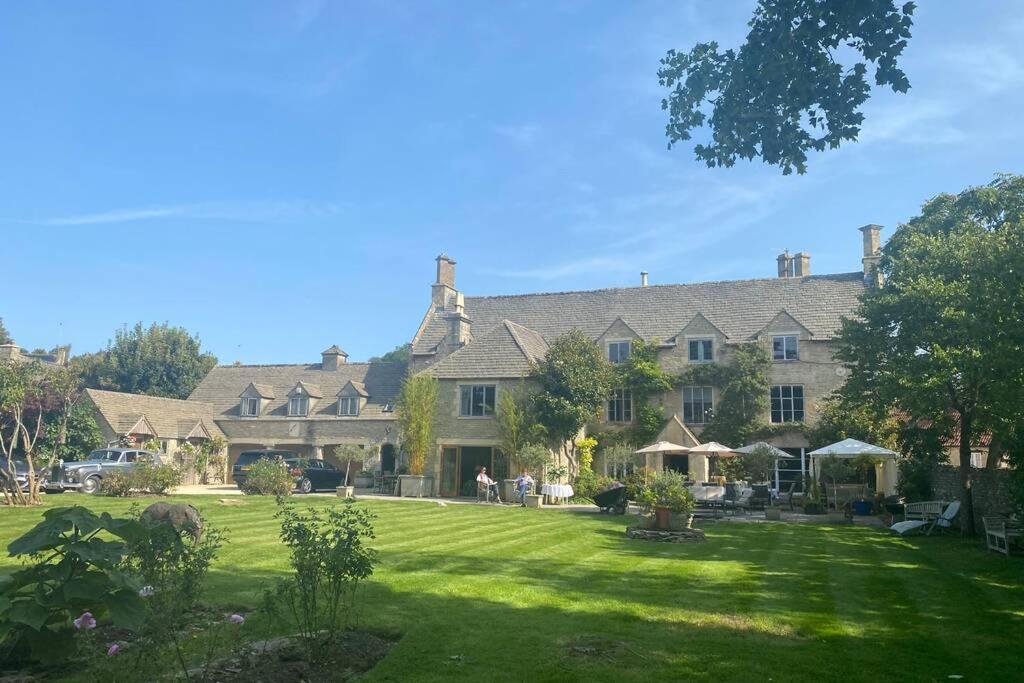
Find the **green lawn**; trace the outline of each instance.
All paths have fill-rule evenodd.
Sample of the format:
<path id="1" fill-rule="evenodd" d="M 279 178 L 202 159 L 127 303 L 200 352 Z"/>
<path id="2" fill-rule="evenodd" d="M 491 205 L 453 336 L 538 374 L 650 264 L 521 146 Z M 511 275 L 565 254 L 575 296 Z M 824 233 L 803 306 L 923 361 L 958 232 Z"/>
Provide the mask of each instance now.
<path id="1" fill-rule="evenodd" d="M 461 677 L 483 680 L 650 680 L 777 681 L 944 680 L 953 673 L 971 680 L 1019 680 L 1024 632 L 1024 560 L 993 555 L 956 538 L 901 538 L 866 528 L 780 524 L 706 523 L 706 545 L 663 545 L 624 539 L 624 518 L 562 511 L 406 502 L 368 502 L 375 513 L 380 564 L 361 601 L 361 626 L 403 633 L 401 641 L 370 675 L 371 680 L 444 680 Z M 199 507 L 212 524 L 226 529 L 229 539 L 207 585 L 206 601 L 232 607 L 255 607 L 261 584 L 285 571 L 286 555 L 277 538 L 273 501 L 245 497 L 243 507 L 225 507 L 214 497 L 181 498 Z M 36 522 L 40 510 L 0 510 L 0 540 L 5 544 Z M 130 502 L 68 494 L 50 501 L 65 504 L 84 501 L 96 509 L 123 512 Z M 298 501 L 318 506 L 336 504 L 336 498 L 316 497 Z M 0 569 L 9 571 L 14 562 L 4 556 Z M 246 628 L 260 629 L 258 616 Z"/>

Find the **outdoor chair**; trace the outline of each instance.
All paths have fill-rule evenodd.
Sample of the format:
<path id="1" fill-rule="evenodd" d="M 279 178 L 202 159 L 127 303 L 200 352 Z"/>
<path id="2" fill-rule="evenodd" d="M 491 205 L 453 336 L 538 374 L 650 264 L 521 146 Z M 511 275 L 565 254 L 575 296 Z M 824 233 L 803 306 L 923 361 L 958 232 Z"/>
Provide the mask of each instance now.
<path id="1" fill-rule="evenodd" d="M 960 506 L 960 501 L 952 501 L 939 516 L 935 518 L 930 522 L 922 519 L 914 519 L 896 523 L 889 528 L 902 536 L 913 531 L 924 531 L 925 535 L 931 535 L 937 528 L 940 532 L 952 528 L 953 521 L 959 512 Z"/>
<path id="2" fill-rule="evenodd" d="M 784 493 L 780 494 L 779 501 L 787 506 L 790 511 L 794 511 L 793 499 L 796 486 L 796 482 L 792 482 Z"/>
<path id="3" fill-rule="evenodd" d="M 949 504 L 945 501 L 938 500 L 934 501 L 924 501 L 904 504 L 904 520 L 921 520 L 929 522 L 939 517 Z"/>
<path id="4" fill-rule="evenodd" d="M 752 486 L 753 494 L 749 502 L 749 506 L 752 508 L 764 509 L 771 501 L 769 486 L 766 484 L 756 484 Z"/>
<path id="5" fill-rule="evenodd" d="M 1015 543 L 1019 543 L 1024 536 L 1024 530 L 1020 523 L 1000 517 L 983 517 L 987 548 L 1006 555 L 1010 555 L 1011 546 Z"/>

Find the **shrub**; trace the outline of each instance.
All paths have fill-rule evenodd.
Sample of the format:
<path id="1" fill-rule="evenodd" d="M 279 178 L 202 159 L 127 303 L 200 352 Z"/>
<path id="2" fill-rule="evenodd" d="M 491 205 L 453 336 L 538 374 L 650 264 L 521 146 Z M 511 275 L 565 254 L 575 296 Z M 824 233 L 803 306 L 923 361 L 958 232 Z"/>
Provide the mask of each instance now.
<path id="1" fill-rule="evenodd" d="M 625 476 L 622 481 L 626 486 L 628 490 L 628 497 L 632 500 L 639 500 L 642 492 L 646 485 L 655 475 L 655 471 L 646 467 L 642 467 L 634 470 Z"/>
<path id="2" fill-rule="evenodd" d="M 168 490 L 181 485 L 183 477 L 181 471 L 172 464 L 163 464 L 155 466 L 143 466 L 132 470 L 130 477 L 136 489 L 159 495 L 165 494 Z"/>
<path id="3" fill-rule="evenodd" d="M 695 501 L 689 490 L 685 487 L 686 477 L 677 472 L 670 470 L 656 473 L 647 485 L 643 487 L 638 499 L 646 508 L 665 507 L 677 513 L 686 515 L 692 513 L 695 506 Z"/>
<path id="4" fill-rule="evenodd" d="M 596 495 L 607 489 L 613 480 L 609 477 L 598 474 L 592 470 L 582 470 L 576 480 L 574 487 L 574 499 L 579 499 L 585 502 L 589 502 Z"/>
<path id="5" fill-rule="evenodd" d="M 112 471 L 103 477 L 99 493 L 102 495 L 116 497 L 126 497 L 130 496 L 136 487 L 132 471 Z"/>
<path id="6" fill-rule="evenodd" d="M 247 473 L 247 477 L 241 486 L 243 493 L 251 495 L 263 495 L 286 496 L 290 495 L 294 486 L 294 478 L 290 473 L 286 465 L 282 460 L 276 459 L 263 458 L 255 462 Z"/>
<path id="7" fill-rule="evenodd" d="M 353 608 L 359 582 L 372 575 L 377 552 L 363 544 L 365 540 L 374 538 L 372 523 L 374 517 L 369 511 L 356 507 L 354 501 L 345 500 L 342 504 L 327 511 L 326 516 L 314 507 L 300 513 L 292 506 L 282 501 L 277 516 L 281 521 L 281 539 L 290 551 L 290 564 L 294 572 L 290 577 L 279 581 L 275 589 L 264 593 L 265 608 L 272 617 L 284 617 L 294 623 L 306 648 L 309 661 L 315 661 L 327 655 L 323 643 L 330 643 L 344 626 L 346 617 Z"/>
<path id="8" fill-rule="evenodd" d="M 90 625 L 78 625 L 88 631 L 95 625 L 95 620 L 109 616 L 116 626 L 133 631 L 141 629 L 145 615 L 138 582 L 121 569 L 129 543 L 141 542 L 147 531 L 135 519 L 114 519 L 108 512 L 98 516 L 83 506 L 53 508 L 43 513 L 43 520 L 7 547 L 12 557 L 34 558 L 34 563 L 16 572 L 0 585 L 0 661 L 13 661 L 19 658 L 30 658 L 45 662 L 75 654 L 72 621 L 88 612 Z M 100 536 L 104 532 L 115 538 Z"/>

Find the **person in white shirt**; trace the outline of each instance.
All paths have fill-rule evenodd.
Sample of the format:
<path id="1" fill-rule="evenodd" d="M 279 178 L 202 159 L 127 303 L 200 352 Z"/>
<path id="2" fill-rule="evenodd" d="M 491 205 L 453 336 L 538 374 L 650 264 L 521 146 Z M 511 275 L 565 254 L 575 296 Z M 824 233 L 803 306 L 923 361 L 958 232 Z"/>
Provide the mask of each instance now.
<path id="1" fill-rule="evenodd" d="M 482 467 L 477 477 L 478 484 L 482 484 L 487 488 L 489 492 L 493 493 L 495 499 L 497 503 L 501 503 L 497 482 L 493 480 L 487 475 L 485 467 Z"/>
<path id="2" fill-rule="evenodd" d="M 534 481 L 527 470 L 524 469 L 520 475 L 515 480 L 514 485 L 520 496 L 521 501 L 521 505 L 525 507 L 525 496 L 534 484 Z"/>

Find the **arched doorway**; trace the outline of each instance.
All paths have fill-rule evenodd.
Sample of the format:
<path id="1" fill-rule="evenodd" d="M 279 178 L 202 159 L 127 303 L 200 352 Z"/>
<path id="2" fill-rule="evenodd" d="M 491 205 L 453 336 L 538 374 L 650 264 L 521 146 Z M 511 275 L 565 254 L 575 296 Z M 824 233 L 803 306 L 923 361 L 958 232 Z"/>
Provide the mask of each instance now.
<path id="1" fill-rule="evenodd" d="M 381 471 L 384 473 L 395 473 L 396 469 L 396 450 L 394 444 L 387 443 L 382 445 L 381 450 L 381 455 L 380 459 L 381 465 Z"/>

